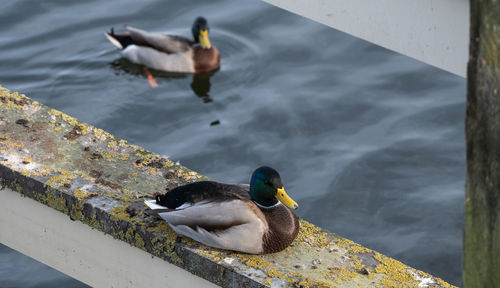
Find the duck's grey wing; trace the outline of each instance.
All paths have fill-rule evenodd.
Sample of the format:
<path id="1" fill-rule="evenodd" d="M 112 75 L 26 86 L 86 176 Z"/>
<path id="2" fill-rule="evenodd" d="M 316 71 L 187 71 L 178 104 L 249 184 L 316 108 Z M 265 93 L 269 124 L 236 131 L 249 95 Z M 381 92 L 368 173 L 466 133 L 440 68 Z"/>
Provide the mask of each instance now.
<path id="1" fill-rule="evenodd" d="M 223 249 L 239 251 L 247 253 L 258 254 L 263 253 L 263 237 L 267 227 L 266 223 L 262 220 L 264 216 L 259 217 L 251 207 L 255 205 L 248 200 L 233 200 L 221 202 L 209 202 L 201 201 L 187 208 L 158 214 L 158 215 L 168 222 L 175 232 L 188 237 L 209 246 Z"/>
<path id="2" fill-rule="evenodd" d="M 133 40 L 134 44 L 142 46 L 148 46 L 160 51 L 170 54 L 184 52 L 190 49 L 190 47 L 194 42 L 184 37 L 178 36 L 168 35 L 160 33 L 147 32 L 147 31 L 132 27 L 127 25 L 126 28 L 130 34 L 131 39 Z"/>
<path id="3" fill-rule="evenodd" d="M 246 200 L 250 199 L 249 194 L 249 186 L 234 184 L 226 184 L 210 181 L 200 181 L 174 188 L 163 195 L 158 195 L 156 198 L 156 203 L 169 208 L 174 209 L 186 203 L 193 204 L 203 201 L 208 202 L 218 202 L 234 200 Z"/>
<path id="4" fill-rule="evenodd" d="M 172 189 L 165 194 L 157 196 L 155 200 L 144 202 L 159 216 L 168 222 L 176 233 L 190 238 L 209 246 L 248 253 L 258 254 L 263 253 L 263 235 L 267 228 L 264 216 L 248 197 L 249 185 L 225 184 L 209 181 L 202 181 L 185 185 Z"/>

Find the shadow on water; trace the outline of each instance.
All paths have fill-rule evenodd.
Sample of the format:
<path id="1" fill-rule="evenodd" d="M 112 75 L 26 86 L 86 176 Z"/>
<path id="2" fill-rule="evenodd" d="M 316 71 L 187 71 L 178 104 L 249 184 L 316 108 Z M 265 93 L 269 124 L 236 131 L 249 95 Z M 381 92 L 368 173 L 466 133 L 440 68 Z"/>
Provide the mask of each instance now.
<path id="1" fill-rule="evenodd" d="M 194 94 L 203 100 L 204 103 L 214 102 L 210 95 L 211 84 L 210 79 L 220 70 L 218 69 L 209 72 L 193 74 L 189 73 L 170 72 L 151 69 L 149 69 L 154 78 L 184 79 L 191 77 L 192 81 L 190 87 Z M 122 72 L 139 77 L 148 78 L 143 69 L 145 66 L 132 63 L 123 57 L 110 63 L 110 66 L 115 70 L 115 74 L 119 76 Z"/>

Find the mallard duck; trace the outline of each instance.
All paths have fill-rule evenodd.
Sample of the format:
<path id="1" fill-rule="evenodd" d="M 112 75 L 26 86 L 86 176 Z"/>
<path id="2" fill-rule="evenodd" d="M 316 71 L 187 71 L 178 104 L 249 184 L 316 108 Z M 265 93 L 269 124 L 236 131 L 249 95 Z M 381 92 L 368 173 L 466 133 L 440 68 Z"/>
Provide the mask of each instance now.
<path id="1" fill-rule="evenodd" d="M 299 230 L 299 218 L 290 210 L 298 208 L 298 204 L 286 194 L 279 173 L 272 168 L 263 166 L 255 170 L 251 177 L 250 185 L 238 184 L 225 184 L 209 181 L 196 182 L 175 188 L 162 195 L 157 195 L 155 200 L 145 201 L 146 205 L 153 209 L 149 214 L 156 214 L 168 222 L 176 233 L 185 236 L 209 246 L 222 249 L 238 251 L 253 254 L 275 253 L 284 249 L 290 245 L 297 235 Z"/>
<path id="2" fill-rule="evenodd" d="M 126 25 L 125 26 L 127 32 L 119 33 L 115 33 L 113 28 L 105 34 L 109 41 L 122 51 L 123 57 L 136 64 L 141 64 L 153 69 L 173 72 L 194 73 L 211 71 L 218 68 L 220 64 L 220 54 L 217 48 L 209 42 L 209 28 L 206 19 L 202 17 L 197 17 L 192 26 L 192 30 L 193 40 L 180 36 L 149 32 Z"/>

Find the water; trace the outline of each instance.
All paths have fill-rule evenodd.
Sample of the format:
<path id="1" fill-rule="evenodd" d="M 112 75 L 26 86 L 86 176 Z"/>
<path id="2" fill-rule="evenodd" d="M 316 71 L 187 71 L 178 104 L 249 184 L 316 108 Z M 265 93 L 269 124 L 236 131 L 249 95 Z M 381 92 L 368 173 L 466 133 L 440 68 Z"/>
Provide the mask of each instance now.
<path id="1" fill-rule="evenodd" d="M 251 172 L 260 165 L 269 165 L 280 171 L 287 191 L 300 205 L 298 215 L 331 231 L 458 285 L 461 285 L 461 256 L 465 167 L 464 134 L 465 96 L 465 80 L 458 77 L 255 0 L 235 1 L 71 1 L 51 1 L 3 0 L 0 4 L 0 80 L 1 84 L 155 152 L 220 181 L 231 182 L 248 182 Z M 198 15 L 207 16 L 211 29 L 211 40 L 222 52 L 221 69 L 215 73 L 198 76 L 153 72 L 160 87 L 152 90 L 140 67 L 121 60 L 117 51 L 104 37 L 103 32 L 113 26 L 118 30 L 123 22 L 152 31 L 170 31 L 189 36 L 191 22 Z M 23 287 L 84 286 L 1 246 L 0 251 L 0 286 Z M 210 126 L 217 119 L 220 125 Z"/>

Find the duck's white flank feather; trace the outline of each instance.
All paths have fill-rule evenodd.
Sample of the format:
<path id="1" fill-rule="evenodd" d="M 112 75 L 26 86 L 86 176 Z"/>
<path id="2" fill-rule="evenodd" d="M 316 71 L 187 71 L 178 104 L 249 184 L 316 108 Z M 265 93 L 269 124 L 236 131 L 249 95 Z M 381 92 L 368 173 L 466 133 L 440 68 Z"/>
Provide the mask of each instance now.
<path id="1" fill-rule="evenodd" d="M 144 202 L 146 206 L 147 206 L 151 209 L 166 209 L 167 207 L 157 204 L 156 205 L 156 200 L 145 200 Z"/>
<path id="2" fill-rule="evenodd" d="M 144 203 L 151 209 L 166 209 L 167 207 L 157 204 L 156 205 L 156 200 L 145 200 Z M 177 208 L 178 209 L 183 209 L 192 206 L 192 204 L 190 203 L 184 203 L 184 204 Z"/>

